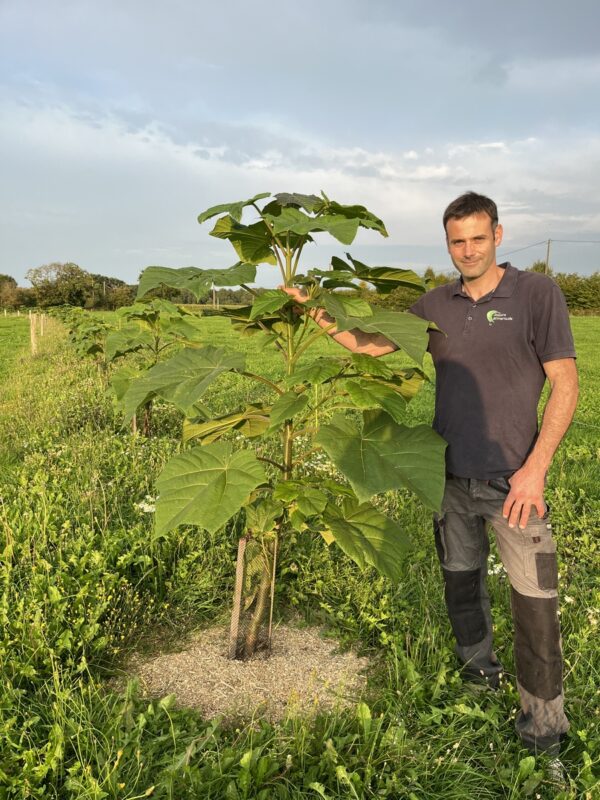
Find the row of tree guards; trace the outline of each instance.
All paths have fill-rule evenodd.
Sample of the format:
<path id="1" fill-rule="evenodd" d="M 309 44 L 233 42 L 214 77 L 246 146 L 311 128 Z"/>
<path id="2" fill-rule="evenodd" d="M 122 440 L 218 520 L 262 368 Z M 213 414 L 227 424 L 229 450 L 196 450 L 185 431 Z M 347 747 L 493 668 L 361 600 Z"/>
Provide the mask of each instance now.
<path id="1" fill-rule="evenodd" d="M 30 328 L 30 334 L 31 352 L 32 356 L 37 355 L 38 349 L 38 338 L 44 336 L 46 324 L 46 315 L 34 313 L 30 310 L 29 314 Z"/>

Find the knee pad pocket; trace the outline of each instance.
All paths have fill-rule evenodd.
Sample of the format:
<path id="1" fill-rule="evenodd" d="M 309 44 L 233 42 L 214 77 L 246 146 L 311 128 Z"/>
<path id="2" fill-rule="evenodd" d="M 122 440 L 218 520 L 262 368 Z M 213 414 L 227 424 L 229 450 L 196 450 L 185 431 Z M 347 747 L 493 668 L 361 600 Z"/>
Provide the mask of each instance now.
<path id="1" fill-rule="evenodd" d="M 485 638 L 487 631 L 486 619 L 481 604 L 481 591 L 480 587 L 481 575 L 481 570 L 459 571 L 451 571 L 444 569 L 445 595 L 449 617 L 458 644 L 462 646 L 470 646 L 478 643 Z"/>
<path id="2" fill-rule="evenodd" d="M 515 633 L 515 657 L 518 681 L 532 696 L 551 701 L 562 692 L 562 657 L 560 645 L 560 632 L 558 620 L 558 598 L 525 597 L 512 587 L 511 596 Z"/>

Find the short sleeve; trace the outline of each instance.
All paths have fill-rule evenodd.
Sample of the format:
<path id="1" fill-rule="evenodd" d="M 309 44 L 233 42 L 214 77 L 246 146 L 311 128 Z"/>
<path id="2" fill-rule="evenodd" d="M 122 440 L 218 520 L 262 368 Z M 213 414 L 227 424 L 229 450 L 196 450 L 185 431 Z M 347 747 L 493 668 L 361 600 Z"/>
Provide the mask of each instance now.
<path id="1" fill-rule="evenodd" d="M 425 295 L 423 295 L 409 307 L 408 311 L 423 319 L 428 319 L 427 315 L 425 311 Z"/>
<path id="2" fill-rule="evenodd" d="M 543 292 L 536 293 L 533 310 L 534 328 L 534 348 L 541 363 L 564 358 L 575 358 L 576 354 L 569 319 L 568 310 L 565 299 L 560 288 L 552 281 Z"/>

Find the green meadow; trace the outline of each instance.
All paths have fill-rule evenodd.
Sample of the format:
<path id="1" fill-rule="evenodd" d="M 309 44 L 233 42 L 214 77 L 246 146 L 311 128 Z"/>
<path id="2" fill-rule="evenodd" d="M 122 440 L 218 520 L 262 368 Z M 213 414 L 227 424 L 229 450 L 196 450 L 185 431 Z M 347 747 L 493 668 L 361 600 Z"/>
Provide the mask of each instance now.
<path id="1" fill-rule="evenodd" d="M 0 800 L 30 798 L 135 800 L 147 797 L 164 799 L 381 798 L 419 800 L 551 798 L 595 800 L 600 794 L 600 669 L 598 657 L 600 618 L 600 420 L 599 317 L 573 317 L 582 393 L 576 418 L 552 465 L 547 494 L 559 547 L 561 606 L 567 712 L 572 726 L 562 754 L 569 781 L 559 790 L 548 781 L 545 757 L 534 758 L 521 748 L 512 730 L 517 709 L 508 582 L 493 549 L 490 579 L 497 650 L 508 672 L 497 693 L 463 682 L 456 666 L 429 514 L 409 492 L 389 492 L 377 501 L 409 533 L 413 546 L 397 585 L 357 566 L 339 551 L 302 533 L 281 544 L 277 606 L 280 618 L 317 626 L 343 648 L 354 647 L 372 661 L 365 693 L 347 708 L 308 719 L 291 715 L 275 725 L 261 719 L 208 719 L 178 706 L 175 697 L 149 701 L 135 680 L 119 691 L 111 681 L 135 649 L 175 641 L 189 631 L 228 621 L 235 568 L 236 536 L 229 526 L 210 536 L 186 528 L 157 539 L 144 500 L 155 495 L 154 482 L 163 465 L 179 446 L 181 420 L 171 407 L 158 405 L 154 416 L 156 435 L 148 439 L 124 429 L 96 366 L 75 356 L 59 323 L 48 324 L 37 356 L 30 356 L 27 318 L 0 318 Z M 256 337 L 240 338 L 221 316 L 203 319 L 207 342 L 247 351 L 249 362 L 278 373 L 278 358 Z M 238 375 L 228 374 L 210 388 L 204 400 L 216 414 L 261 396 Z M 430 382 L 409 405 L 407 418 L 430 423 L 435 389 Z M 302 469 L 328 477 L 329 465 L 309 452 Z M 322 352 L 339 348 L 333 341 L 322 342 Z"/>

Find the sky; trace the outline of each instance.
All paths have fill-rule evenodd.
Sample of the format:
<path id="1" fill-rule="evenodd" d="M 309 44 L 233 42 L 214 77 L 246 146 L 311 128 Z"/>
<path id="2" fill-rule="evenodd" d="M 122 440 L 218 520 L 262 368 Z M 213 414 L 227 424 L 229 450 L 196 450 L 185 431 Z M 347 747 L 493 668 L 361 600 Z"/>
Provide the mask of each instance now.
<path id="1" fill-rule="evenodd" d="M 590 273 L 600 268 L 600 6 L 596 0 L 505 2 L 426 0 L 290 0 L 216 3 L 205 0 L 0 0 L 0 270 L 27 286 L 26 270 L 51 262 L 74 262 L 84 269 L 134 282 L 145 265 L 227 267 L 238 259 L 228 243 L 208 236 L 212 224 L 197 225 L 197 215 L 205 208 L 267 191 L 321 192 L 342 203 L 361 203 L 384 219 L 390 235 L 386 240 L 373 231 L 361 231 L 351 248 L 320 238 L 305 255 L 304 266 L 323 266 L 346 250 L 368 264 L 450 270 L 440 218 L 447 203 L 466 190 L 483 192 L 497 201 L 506 236 L 498 257 L 523 268 L 546 256 L 546 239 L 552 239 L 550 262 L 555 271 Z M 273 266 L 259 267 L 257 284 L 271 287 L 278 282 Z"/>

